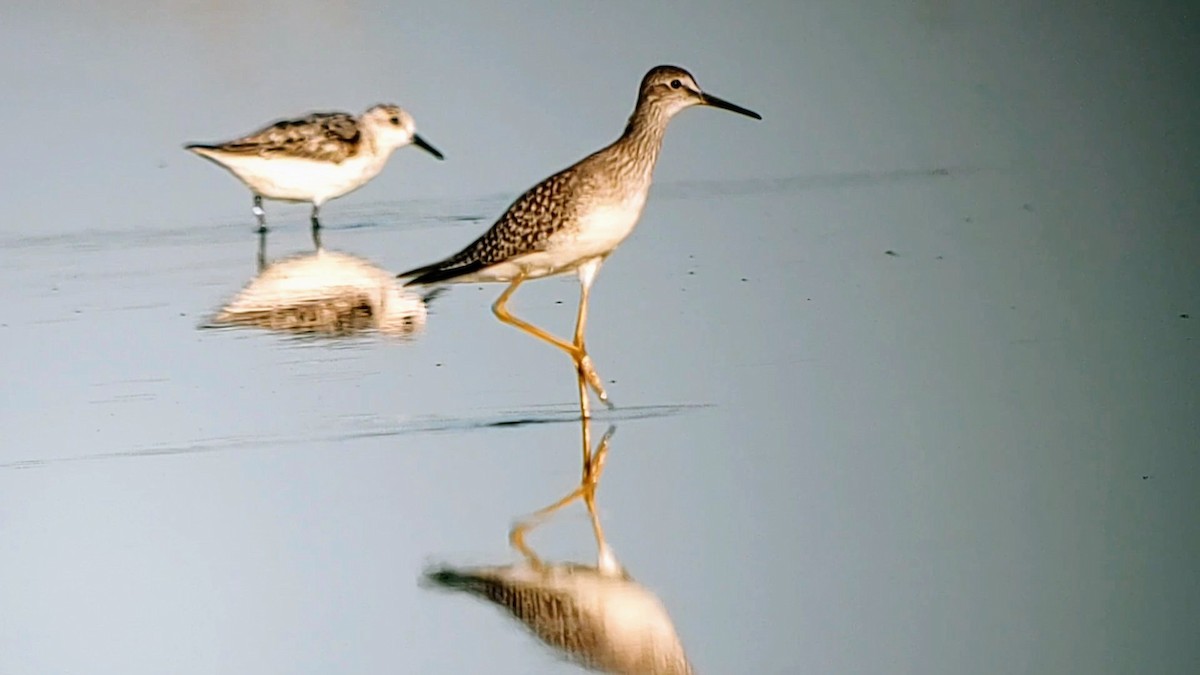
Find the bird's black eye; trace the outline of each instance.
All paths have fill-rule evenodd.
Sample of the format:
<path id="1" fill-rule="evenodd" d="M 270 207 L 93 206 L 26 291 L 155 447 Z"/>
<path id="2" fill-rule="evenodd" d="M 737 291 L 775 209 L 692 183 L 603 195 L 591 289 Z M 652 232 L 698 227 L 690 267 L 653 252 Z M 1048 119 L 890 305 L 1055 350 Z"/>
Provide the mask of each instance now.
<path id="1" fill-rule="evenodd" d="M 398 116 L 393 116 L 390 118 L 390 122 L 394 125 L 398 125 L 400 124 L 400 120 Z"/>
<path id="2" fill-rule="evenodd" d="M 679 79 L 675 79 L 671 81 L 670 85 L 672 89 L 677 89 L 681 87 L 682 85 L 681 81 Z"/>

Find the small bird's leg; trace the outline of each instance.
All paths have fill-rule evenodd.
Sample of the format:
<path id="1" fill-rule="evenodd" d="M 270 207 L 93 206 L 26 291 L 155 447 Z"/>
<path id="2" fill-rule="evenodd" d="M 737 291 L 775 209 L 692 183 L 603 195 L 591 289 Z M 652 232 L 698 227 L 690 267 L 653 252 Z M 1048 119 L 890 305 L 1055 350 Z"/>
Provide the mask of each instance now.
<path id="1" fill-rule="evenodd" d="M 265 232 L 267 228 L 266 226 L 265 211 L 262 205 L 262 196 L 255 194 L 253 202 L 252 213 L 256 217 L 259 228 L 259 232 Z"/>
<path id="2" fill-rule="evenodd" d="M 266 267 L 266 253 L 267 229 L 264 227 L 259 229 L 258 234 L 259 238 L 257 256 L 257 271 L 261 274 Z"/>
<path id="3" fill-rule="evenodd" d="M 314 203 L 312 209 L 310 217 L 314 247 L 319 251 L 322 247 L 320 233 L 321 225 L 318 218 L 319 210 L 319 206 Z"/>

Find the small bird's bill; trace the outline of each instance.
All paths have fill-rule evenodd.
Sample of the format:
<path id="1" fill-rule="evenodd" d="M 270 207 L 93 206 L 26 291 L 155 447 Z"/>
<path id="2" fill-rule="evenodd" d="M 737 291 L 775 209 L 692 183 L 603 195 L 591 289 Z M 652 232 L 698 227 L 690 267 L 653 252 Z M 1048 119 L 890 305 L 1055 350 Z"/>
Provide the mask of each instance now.
<path id="1" fill-rule="evenodd" d="M 444 159 L 443 154 L 430 144 L 419 135 L 415 134 L 414 133 L 413 140 L 414 145 L 428 152 L 435 157 L 440 160 Z"/>
<path id="2" fill-rule="evenodd" d="M 748 109 L 742 107 L 710 94 L 702 93 L 701 95 L 703 103 L 706 105 L 719 108 L 747 116 L 758 120 L 762 119 L 761 115 Z"/>

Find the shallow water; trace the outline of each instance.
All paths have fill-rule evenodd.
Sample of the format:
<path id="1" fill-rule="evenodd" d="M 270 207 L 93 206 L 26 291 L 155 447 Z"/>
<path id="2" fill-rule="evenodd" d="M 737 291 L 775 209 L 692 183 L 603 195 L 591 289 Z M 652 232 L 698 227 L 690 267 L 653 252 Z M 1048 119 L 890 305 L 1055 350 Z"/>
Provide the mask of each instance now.
<path id="1" fill-rule="evenodd" d="M 664 61 L 687 66 L 710 91 L 763 113 L 763 123 L 711 110 L 685 111 L 671 126 L 642 225 L 602 269 L 593 294 L 588 345 L 618 407 L 597 420 L 619 426 L 599 494 L 606 532 L 622 564 L 664 603 L 698 672 L 1182 672 L 1195 660 L 1200 414 L 1200 247 L 1194 73 L 1198 49 L 1186 21 L 1128 4 L 1083 11 L 1058 2 L 1021 12 L 961 2 L 847 4 L 842 10 L 714 2 L 697 7 L 441 4 L 409 17 L 391 3 L 264 3 L 257 10 L 210 2 L 9 9 L 0 23 L 0 111 L 9 124 L 0 213 L 0 348 L 5 356 L 0 445 L 0 673 L 419 672 L 574 672 L 493 608 L 421 589 L 417 580 L 430 563 L 495 564 L 516 560 L 505 539 L 511 522 L 570 490 L 581 470 L 573 372 L 566 357 L 495 321 L 487 309 L 501 288 L 461 286 L 431 302 L 424 329 L 404 340 L 368 332 L 334 340 L 203 326 L 258 273 L 249 193 L 226 174 L 180 150 L 183 142 L 224 138 L 283 115 L 392 100 L 407 108 L 446 162 L 407 147 L 372 184 L 323 208 L 324 244 L 395 272 L 448 254 L 480 233 L 519 191 L 618 134 L 645 69 Z M 528 284 L 511 304 L 519 315 L 567 333 L 578 288 L 567 278 Z M 576 505 L 533 537 L 546 558 L 596 562 L 589 523 Z M 268 203 L 270 260 L 310 251 L 306 207 Z"/>

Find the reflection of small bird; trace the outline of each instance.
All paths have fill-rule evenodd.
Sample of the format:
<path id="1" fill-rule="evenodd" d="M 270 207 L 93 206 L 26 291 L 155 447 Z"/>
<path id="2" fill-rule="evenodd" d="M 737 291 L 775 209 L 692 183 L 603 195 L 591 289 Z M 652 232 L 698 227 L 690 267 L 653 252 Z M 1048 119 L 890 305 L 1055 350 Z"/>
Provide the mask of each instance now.
<path id="1" fill-rule="evenodd" d="M 427 301 L 399 284 L 392 274 L 361 258 L 340 252 L 322 249 L 315 252 L 278 260 L 262 268 L 257 276 L 210 320 L 209 326 L 251 326 L 281 332 L 310 335 L 345 336 L 371 331 L 395 337 L 408 338 L 423 330 L 427 316 Z"/>
<path id="2" fill-rule="evenodd" d="M 438 262 L 402 273 L 400 277 L 412 277 L 407 284 L 506 282 L 510 285 L 492 306 L 497 318 L 567 352 L 601 401 L 609 400 L 584 345 L 589 290 L 603 261 L 631 233 L 641 215 L 651 184 L 653 171 L 669 121 L 677 112 L 695 105 L 709 105 L 760 119 L 758 114 L 703 92 L 688 71 L 672 66 L 659 66 L 649 71 L 642 80 L 636 107 L 622 136 L 613 143 L 538 184 L 519 197 L 487 232 L 456 254 Z M 574 271 L 578 274 L 581 290 L 574 341 L 568 342 L 511 315 L 505 305 L 522 281 Z"/>
<path id="3" fill-rule="evenodd" d="M 381 103 L 369 109 L 359 118 L 340 112 L 313 113 L 303 118 L 277 121 L 245 137 L 217 144 L 189 144 L 185 148 L 227 169 L 254 192 L 254 213 L 261 228 L 265 228 L 265 213 L 262 208 L 262 198 L 312 203 L 311 219 L 315 234 L 319 227 L 318 214 L 320 206 L 329 200 L 340 197 L 363 186 L 379 173 L 395 150 L 411 143 L 442 159 L 442 154 L 417 134 L 412 116 L 398 106 Z"/>
<path id="4" fill-rule="evenodd" d="M 612 573 L 598 568 L 569 564 L 535 566 L 518 565 L 462 569 L 441 568 L 427 572 L 425 579 L 431 585 L 469 593 L 501 606 L 529 628 L 538 638 L 580 664 L 603 672 L 644 675 L 670 675 L 691 673 L 692 669 L 670 618 L 658 598 L 622 572 Z"/>

